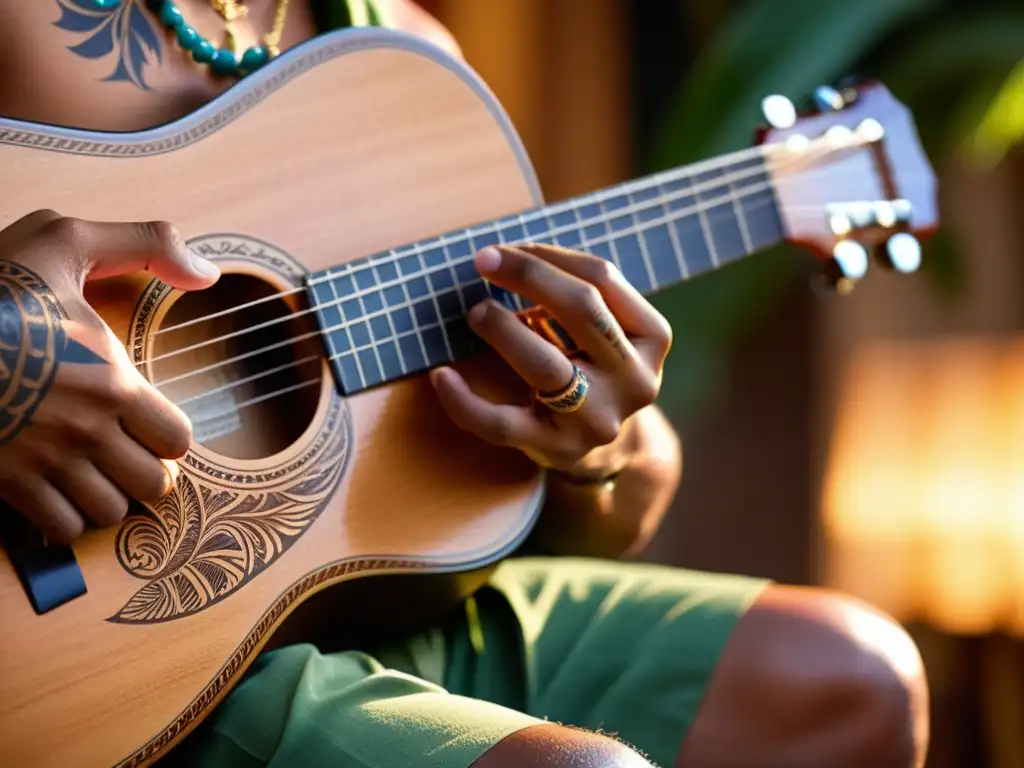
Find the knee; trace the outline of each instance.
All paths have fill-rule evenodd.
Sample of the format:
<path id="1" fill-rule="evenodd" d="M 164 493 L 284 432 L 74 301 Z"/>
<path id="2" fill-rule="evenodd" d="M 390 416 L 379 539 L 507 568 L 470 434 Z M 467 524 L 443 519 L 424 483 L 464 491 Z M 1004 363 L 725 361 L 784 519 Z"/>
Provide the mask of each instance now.
<path id="1" fill-rule="evenodd" d="M 652 768 L 651 764 L 637 752 L 616 739 L 603 735 L 549 723 L 544 723 L 522 729 L 511 734 L 490 749 L 473 764 L 471 768 Z"/>
<path id="2" fill-rule="evenodd" d="M 809 750 L 831 755 L 830 765 L 923 766 L 928 737 L 928 693 L 924 670 L 915 644 L 906 631 L 886 615 L 857 600 L 823 590 L 773 587 L 766 592 L 751 611 L 748 637 L 760 643 L 760 653 L 747 655 L 754 664 L 747 670 L 749 686 L 761 689 L 763 702 L 771 702 L 773 724 L 781 734 L 788 733 Z"/>

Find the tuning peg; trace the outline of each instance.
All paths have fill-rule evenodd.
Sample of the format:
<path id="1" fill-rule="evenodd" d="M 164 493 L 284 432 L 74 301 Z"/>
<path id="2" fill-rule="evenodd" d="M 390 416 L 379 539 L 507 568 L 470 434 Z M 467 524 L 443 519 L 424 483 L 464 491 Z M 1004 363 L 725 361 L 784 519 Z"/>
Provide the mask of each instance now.
<path id="1" fill-rule="evenodd" d="M 922 253 L 919 241 L 912 234 L 905 232 L 899 232 L 892 235 L 885 244 L 884 255 L 890 267 L 904 274 L 911 274 L 919 268 L 922 260 Z"/>
<path id="2" fill-rule="evenodd" d="M 815 274 L 811 282 L 812 291 L 817 295 L 826 296 L 845 295 L 851 292 L 856 285 L 856 281 L 852 280 L 844 275 L 838 263 L 833 259 L 829 259 Z"/>
<path id="3" fill-rule="evenodd" d="M 847 105 L 841 93 L 837 90 L 827 85 L 821 85 L 814 89 L 812 100 L 815 107 L 821 112 L 836 111 L 841 110 Z"/>
<path id="4" fill-rule="evenodd" d="M 861 279 L 866 275 L 869 264 L 869 259 L 867 251 L 860 243 L 854 240 L 840 240 L 833 249 L 832 259 L 836 264 L 845 278 L 856 281 Z"/>
<path id="5" fill-rule="evenodd" d="M 856 101 L 858 94 L 858 86 L 864 82 L 864 78 L 855 74 L 847 74 L 836 80 L 834 84 L 834 88 L 840 95 L 845 105 L 849 105 Z"/>
<path id="6" fill-rule="evenodd" d="M 788 129 L 795 125 L 797 118 L 796 108 L 792 101 L 784 95 L 774 94 L 762 99 L 762 113 L 769 124 L 776 129 Z"/>

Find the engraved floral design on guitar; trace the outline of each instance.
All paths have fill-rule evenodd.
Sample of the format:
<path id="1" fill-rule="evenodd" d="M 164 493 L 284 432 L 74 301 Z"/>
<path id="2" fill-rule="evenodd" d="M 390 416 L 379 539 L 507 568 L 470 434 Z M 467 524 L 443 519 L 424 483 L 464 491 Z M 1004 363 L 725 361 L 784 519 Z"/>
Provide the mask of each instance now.
<path id="1" fill-rule="evenodd" d="M 130 515 L 118 533 L 115 549 L 119 562 L 129 574 L 147 581 L 109 621 L 117 623 L 147 624 L 177 619 L 196 613 L 228 597 L 282 556 L 316 520 L 343 475 L 350 444 L 350 427 L 347 408 L 337 397 L 315 443 L 298 458 L 263 475 L 242 475 L 212 465 L 190 454 L 184 459 L 175 490 L 156 505 Z"/>
<path id="2" fill-rule="evenodd" d="M 180 619 L 203 610 L 232 595 L 283 556 L 316 521 L 343 476 L 351 453 L 352 429 L 350 412 L 345 401 L 335 394 L 314 439 L 291 460 L 256 474 L 209 462 L 190 451 L 180 462 L 181 471 L 175 489 L 158 504 L 133 510 L 118 531 L 113 554 L 128 573 L 146 582 L 108 622 L 146 624 Z M 229 234 L 205 236 L 191 240 L 188 246 L 209 259 L 231 258 L 254 262 L 299 286 L 306 272 L 288 253 L 253 238 Z M 156 280 L 140 296 L 130 326 L 126 349 L 137 364 L 146 357 L 151 324 L 162 302 L 172 294 L 168 285 Z"/>
<path id="3" fill-rule="evenodd" d="M 52 387 L 60 366 L 64 362 L 84 364 L 105 363 L 103 359 L 67 335 L 63 322 L 66 316 L 55 296 L 40 276 L 20 263 L 0 259 L 0 444 L 13 440 L 31 421 L 33 415 Z"/>
<path id="4" fill-rule="evenodd" d="M 126 0 L 113 8 L 101 8 L 90 0 L 56 0 L 62 16 L 53 24 L 61 30 L 86 35 L 85 39 L 69 48 L 72 53 L 87 59 L 102 59 L 114 55 L 116 62 L 114 70 L 104 81 L 109 82 L 129 82 L 143 90 L 152 90 L 145 80 L 145 67 L 162 63 L 162 53 L 159 33 L 155 24 L 144 11 L 142 0 Z"/>

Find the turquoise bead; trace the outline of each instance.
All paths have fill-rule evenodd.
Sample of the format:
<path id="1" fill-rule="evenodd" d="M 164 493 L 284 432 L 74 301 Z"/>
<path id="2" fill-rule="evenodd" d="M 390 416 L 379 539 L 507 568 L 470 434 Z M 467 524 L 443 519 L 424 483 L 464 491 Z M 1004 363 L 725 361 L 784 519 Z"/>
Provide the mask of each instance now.
<path id="1" fill-rule="evenodd" d="M 240 67 L 243 71 L 252 72 L 260 68 L 266 64 L 269 59 L 269 50 L 263 46 L 254 46 L 247 49 L 241 58 Z"/>
<path id="2" fill-rule="evenodd" d="M 185 23 L 181 12 L 173 3 L 168 1 L 163 4 L 160 11 L 160 18 L 162 23 L 169 27 L 176 29 Z"/>
<path id="3" fill-rule="evenodd" d="M 213 72 L 217 75 L 223 76 L 236 74 L 238 69 L 238 62 L 233 52 L 227 49 L 219 49 L 214 56 L 210 66 Z"/>
<path id="4" fill-rule="evenodd" d="M 179 44 L 184 50 L 191 51 L 202 39 L 196 30 L 187 24 L 184 24 L 177 29 L 177 37 Z"/>
<path id="5" fill-rule="evenodd" d="M 192 57 L 196 62 L 205 64 L 213 61 L 217 50 L 208 40 L 200 38 L 194 46 L 192 50 Z"/>
<path id="6" fill-rule="evenodd" d="M 114 9 L 121 5 L 122 0 L 87 0 L 86 5 L 91 6 L 93 10 L 102 11 Z"/>

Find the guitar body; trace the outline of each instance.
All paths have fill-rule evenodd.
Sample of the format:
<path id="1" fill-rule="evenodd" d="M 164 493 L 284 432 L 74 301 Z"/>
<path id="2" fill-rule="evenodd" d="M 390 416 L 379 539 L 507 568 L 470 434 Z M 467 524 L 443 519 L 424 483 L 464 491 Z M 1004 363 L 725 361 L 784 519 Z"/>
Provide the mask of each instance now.
<path id="1" fill-rule="evenodd" d="M 142 275 L 89 283 L 86 297 L 125 345 L 129 358 L 176 403 L 222 387 L 223 396 L 193 411 L 196 443 L 183 461 L 177 489 L 155 508 L 134 510 L 119 529 L 89 532 L 72 547 L 88 592 L 42 614 L 35 612 L 7 555 L 0 548 L 0 753 L 5 764 L 29 767 L 149 764 L 184 736 L 230 691 L 287 616 L 315 592 L 390 574 L 472 574 L 499 560 L 525 539 L 540 506 L 543 476 L 517 452 L 490 447 L 454 427 L 423 375 L 344 398 L 336 389 L 302 291 L 162 334 L 157 331 L 300 285 L 305 273 L 541 203 L 536 181 L 516 135 L 497 102 L 468 70 L 414 39 L 386 30 L 348 30 L 315 40 L 295 49 L 185 120 L 140 134 L 100 135 L 0 120 L 0 227 L 42 207 L 87 220 L 171 221 L 196 250 L 219 261 L 225 277 L 211 290 L 183 295 Z M 263 380 L 250 352 L 278 341 L 276 364 L 311 359 Z M 331 616 L 339 627 L 360 622 L 361 609 Z M 175 356 L 167 353 L 226 335 L 230 337 Z M 265 322 L 264 331 L 229 335 L 248 325 Z M 294 384 L 285 395 L 259 399 Z M 268 322 L 296 312 L 289 322 Z"/>

